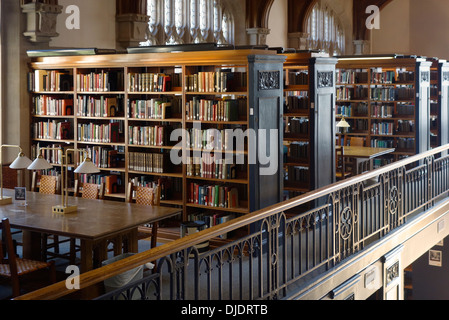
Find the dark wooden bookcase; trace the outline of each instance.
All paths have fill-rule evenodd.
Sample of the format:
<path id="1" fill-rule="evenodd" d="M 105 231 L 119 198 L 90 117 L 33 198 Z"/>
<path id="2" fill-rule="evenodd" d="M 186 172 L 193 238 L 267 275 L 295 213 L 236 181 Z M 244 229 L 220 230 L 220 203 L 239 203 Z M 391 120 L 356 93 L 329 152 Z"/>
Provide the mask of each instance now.
<path id="1" fill-rule="evenodd" d="M 430 68 L 432 63 L 423 58 L 395 55 L 387 55 L 385 56 L 348 56 L 340 57 L 337 66 L 337 82 L 336 86 L 337 102 L 337 108 L 336 117 L 338 122 L 343 116 L 351 126 L 349 131 L 336 133 L 340 145 L 346 144 L 349 137 L 364 137 L 366 146 L 379 147 L 392 147 L 396 149 L 394 153 L 375 160 L 375 166 L 380 166 L 430 149 L 430 91 L 431 77 Z"/>
<path id="2" fill-rule="evenodd" d="M 335 167 L 329 164 L 335 163 L 335 117 L 333 117 L 335 105 L 335 66 L 338 60 L 316 52 L 305 51 L 285 54 L 287 58 L 284 64 L 284 160 L 284 198 L 290 198 L 333 183 L 335 178 Z"/>

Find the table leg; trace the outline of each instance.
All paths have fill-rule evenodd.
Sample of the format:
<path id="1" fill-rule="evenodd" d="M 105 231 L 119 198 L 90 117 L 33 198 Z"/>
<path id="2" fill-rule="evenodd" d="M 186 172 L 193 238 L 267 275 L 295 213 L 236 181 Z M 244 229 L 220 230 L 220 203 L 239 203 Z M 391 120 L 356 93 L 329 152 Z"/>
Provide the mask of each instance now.
<path id="1" fill-rule="evenodd" d="M 89 271 L 93 269 L 93 245 L 92 241 L 82 239 L 80 240 L 81 244 L 81 249 L 80 253 L 81 259 L 81 273 L 83 273 Z"/>
<path id="2" fill-rule="evenodd" d="M 23 231 L 23 240 L 22 238 L 23 246 L 23 258 L 33 260 L 42 260 L 41 233 L 24 230 Z"/>

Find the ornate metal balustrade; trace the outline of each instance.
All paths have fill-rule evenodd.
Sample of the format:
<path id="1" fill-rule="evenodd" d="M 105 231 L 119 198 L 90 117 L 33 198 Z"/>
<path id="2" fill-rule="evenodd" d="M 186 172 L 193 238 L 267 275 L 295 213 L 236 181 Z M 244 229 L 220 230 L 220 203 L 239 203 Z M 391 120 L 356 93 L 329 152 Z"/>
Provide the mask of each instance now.
<path id="1" fill-rule="evenodd" d="M 96 280 L 89 280 L 91 284 L 157 258 L 157 268 L 140 280 L 102 296 L 97 299 L 160 299 L 227 300 L 282 299 L 292 292 L 297 291 L 311 280 L 371 245 L 380 239 L 424 212 L 446 196 L 449 189 L 449 157 L 440 155 L 449 149 L 448 145 L 420 155 L 412 157 L 360 176 L 345 180 L 330 186 L 248 215 L 131 257 L 118 263 L 120 270 L 106 275 L 102 268 L 87 273 L 83 279 L 93 279 L 97 271 Z M 236 230 L 246 226 L 250 231 L 248 235 L 224 246 L 200 254 L 194 246 L 210 238 Z M 60 285 L 60 292 L 55 295 L 46 295 L 44 290 L 36 292 L 28 298 L 57 298 L 69 293 Z"/>

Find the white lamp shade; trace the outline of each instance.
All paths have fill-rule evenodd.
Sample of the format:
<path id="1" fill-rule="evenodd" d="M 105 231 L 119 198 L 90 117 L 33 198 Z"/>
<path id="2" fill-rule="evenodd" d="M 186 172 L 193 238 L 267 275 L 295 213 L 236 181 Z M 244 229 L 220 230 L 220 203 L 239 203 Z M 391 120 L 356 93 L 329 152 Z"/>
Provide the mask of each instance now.
<path id="1" fill-rule="evenodd" d="M 26 156 L 22 153 L 21 152 L 18 156 L 10 166 L 11 169 L 25 169 L 29 167 L 32 163 L 32 161 Z"/>
<path id="2" fill-rule="evenodd" d="M 51 169 L 52 167 L 52 165 L 45 159 L 41 156 L 39 156 L 29 165 L 27 169 L 30 170 L 42 170 Z"/>
<path id="3" fill-rule="evenodd" d="M 348 122 L 347 122 L 343 117 L 341 121 L 337 123 L 337 127 L 340 128 L 350 128 L 350 126 Z"/>
<path id="4" fill-rule="evenodd" d="M 74 171 L 75 173 L 88 174 L 99 173 L 100 171 L 93 163 L 90 158 L 86 158 Z"/>

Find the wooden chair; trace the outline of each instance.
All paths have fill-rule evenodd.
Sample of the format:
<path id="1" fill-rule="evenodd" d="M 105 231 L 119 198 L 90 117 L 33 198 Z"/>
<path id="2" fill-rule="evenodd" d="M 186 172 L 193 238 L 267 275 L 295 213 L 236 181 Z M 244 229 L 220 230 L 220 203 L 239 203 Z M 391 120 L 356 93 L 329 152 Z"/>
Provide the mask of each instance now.
<path id="1" fill-rule="evenodd" d="M 359 146 L 364 147 L 365 145 L 365 138 L 361 137 L 350 137 L 349 140 L 349 145 L 352 146 Z"/>
<path id="2" fill-rule="evenodd" d="M 71 260 L 68 253 L 64 254 L 60 254 L 60 245 L 63 243 L 70 242 L 71 239 L 60 240 L 59 235 L 42 234 L 42 255 L 44 261 L 47 261 L 48 256 L 52 257 L 56 257 L 65 258 Z M 37 172 L 33 172 L 31 188 L 31 191 L 38 192 L 42 194 L 58 194 L 58 182 L 59 178 L 55 176 L 41 175 L 39 186 L 37 183 L 38 178 L 37 176 Z M 54 253 L 48 250 L 54 247 Z M 54 240 L 51 242 L 48 240 Z"/>
<path id="3" fill-rule="evenodd" d="M 135 191 L 135 203 L 143 205 L 160 206 L 160 194 L 161 190 L 160 186 L 153 188 L 138 186 L 134 186 L 131 181 L 128 186 L 126 201 L 130 203 L 134 201 L 133 198 L 133 194 Z M 155 247 L 157 242 L 157 237 L 158 223 L 156 222 L 151 225 L 140 226 L 138 229 L 138 238 L 143 239 L 151 237 L 151 248 Z"/>
<path id="4" fill-rule="evenodd" d="M 336 175 L 337 181 L 345 179 L 350 176 L 351 176 L 351 172 L 346 170 L 346 166 L 344 156 L 344 151 L 343 147 L 337 145 L 336 150 Z"/>
<path id="5" fill-rule="evenodd" d="M 2 238 L 0 248 L 0 259 L 2 260 L 0 266 L 0 276 L 10 279 L 12 284 L 12 293 L 14 298 L 20 295 L 20 278 L 24 276 L 40 270 L 48 268 L 50 272 L 50 283 L 56 283 L 56 273 L 54 261 L 44 262 L 18 258 L 14 251 L 10 225 L 8 218 L 4 218 L 1 222 Z M 6 252 L 3 251 L 5 248 Z"/>
<path id="6" fill-rule="evenodd" d="M 103 183 L 100 184 L 84 183 L 79 182 L 79 180 L 75 180 L 74 195 L 75 197 L 79 197 L 81 195 L 82 198 L 87 199 L 98 199 L 102 200 L 104 199 L 105 191 L 105 184 Z"/>

